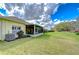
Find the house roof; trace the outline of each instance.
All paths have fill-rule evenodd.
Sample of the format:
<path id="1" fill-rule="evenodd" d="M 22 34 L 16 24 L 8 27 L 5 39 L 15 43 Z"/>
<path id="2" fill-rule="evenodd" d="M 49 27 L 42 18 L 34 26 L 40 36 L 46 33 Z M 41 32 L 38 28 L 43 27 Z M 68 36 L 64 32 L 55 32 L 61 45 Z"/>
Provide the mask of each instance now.
<path id="1" fill-rule="evenodd" d="M 17 17 L 13 16 L 0 16 L 0 18 L 2 18 L 12 21 L 21 23 L 25 24 L 27 24 L 29 23 L 24 21 L 26 20 L 23 20 Z"/>
<path id="2" fill-rule="evenodd" d="M 26 25 L 36 25 L 42 27 L 44 26 L 42 26 L 39 24 L 37 24 L 33 19 L 32 21 L 30 20 L 26 21 L 28 20 L 25 21 L 29 23 Z"/>

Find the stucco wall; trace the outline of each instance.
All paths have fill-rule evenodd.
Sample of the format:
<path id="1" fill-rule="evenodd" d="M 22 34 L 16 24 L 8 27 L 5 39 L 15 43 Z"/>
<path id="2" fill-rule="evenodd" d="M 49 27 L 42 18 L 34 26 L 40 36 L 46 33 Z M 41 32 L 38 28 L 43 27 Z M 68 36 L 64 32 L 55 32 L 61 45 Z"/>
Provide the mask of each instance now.
<path id="1" fill-rule="evenodd" d="M 0 40 L 4 40 L 5 37 L 5 34 L 12 33 L 12 27 L 13 25 L 21 27 L 21 30 L 23 30 L 25 34 L 27 32 L 25 31 L 26 29 L 25 25 L 21 23 L 13 22 L 12 21 L 2 20 L 0 21 L 1 24 L 0 24 L 0 32 L 1 34 L 0 34 L 0 37 L 1 39 Z M 1 26 L 2 26 L 2 30 L 1 30 Z M 3 35 L 1 36 L 1 35 Z M 2 32 L 2 33 L 1 32 Z M 2 37 L 2 38 L 1 37 Z"/>

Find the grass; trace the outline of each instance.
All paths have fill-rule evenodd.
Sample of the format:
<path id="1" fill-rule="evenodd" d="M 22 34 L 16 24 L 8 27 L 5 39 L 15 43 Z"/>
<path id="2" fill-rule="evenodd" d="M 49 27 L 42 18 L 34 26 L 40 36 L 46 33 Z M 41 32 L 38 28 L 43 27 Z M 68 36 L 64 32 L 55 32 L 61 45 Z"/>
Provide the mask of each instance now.
<path id="1" fill-rule="evenodd" d="M 63 55 L 67 54 L 71 55 L 75 54 L 75 55 L 79 54 L 79 35 L 74 34 L 76 33 L 62 32 L 47 32 L 49 33 L 44 33 L 44 35 L 38 37 L 32 38 L 24 38 L 9 42 L 1 41 L 0 42 L 0 54 L 3 55 L 26 55 L 24 54 L 29 55 Z"/>

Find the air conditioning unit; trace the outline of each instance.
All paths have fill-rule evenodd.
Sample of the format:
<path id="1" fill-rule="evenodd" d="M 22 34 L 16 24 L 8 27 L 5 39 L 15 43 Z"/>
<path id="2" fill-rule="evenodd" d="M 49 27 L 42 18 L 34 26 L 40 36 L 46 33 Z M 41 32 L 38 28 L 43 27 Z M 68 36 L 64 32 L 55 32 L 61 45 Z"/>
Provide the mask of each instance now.
<path id="1" fill-rule="evenodd" d="M 6 34 L 5 37 L 5 41 L 11 41 L 16 39 L 17 38 L 16 34 Z"/>

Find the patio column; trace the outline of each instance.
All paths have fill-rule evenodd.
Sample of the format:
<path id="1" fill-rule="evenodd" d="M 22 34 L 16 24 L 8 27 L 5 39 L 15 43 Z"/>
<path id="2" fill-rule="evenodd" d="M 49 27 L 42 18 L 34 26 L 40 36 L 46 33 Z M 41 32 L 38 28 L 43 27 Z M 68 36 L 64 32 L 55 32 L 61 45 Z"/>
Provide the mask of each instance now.
<path id="1" fill-rule="evenodd" d="M 35 24 L 34 26 L 34 36 L 35 34 Z"/>

